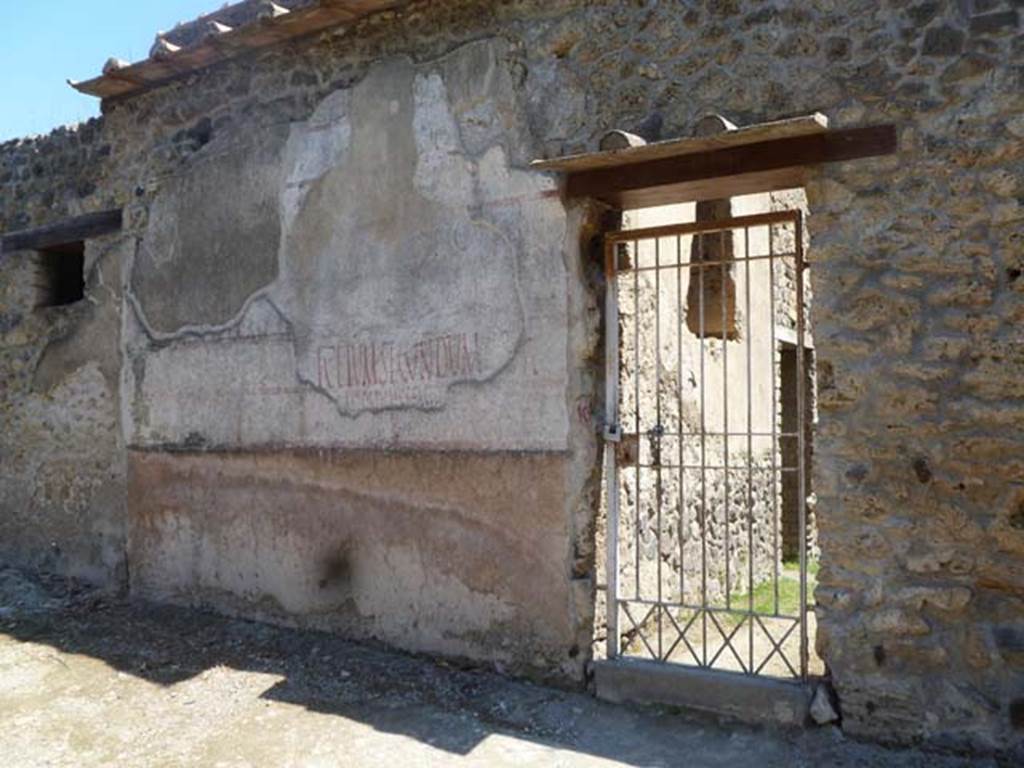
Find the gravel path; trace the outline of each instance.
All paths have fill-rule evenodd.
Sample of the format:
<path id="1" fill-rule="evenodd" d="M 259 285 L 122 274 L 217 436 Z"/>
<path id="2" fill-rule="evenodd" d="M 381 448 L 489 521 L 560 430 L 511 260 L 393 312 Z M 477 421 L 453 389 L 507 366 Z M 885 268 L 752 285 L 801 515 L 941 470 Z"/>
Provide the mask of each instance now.
<path id="1" fill-rule="evenodd" d="M 786 732 L 744 727 L 665 712 L 607 705 L 585 694 L 559 691 L 507 679 L 492 672 L 461 668 L 316 633 L 289 630 L 182 609 L 127 603 L 60 580 L 35 581 L 16 571 L 0 568 L 0 757 L 5 768 L 28 766 L 482 766 L 788 766 L 918 766 L 926 768 L 995 764 L 912 752 L 895 752 L 846 740 L 836 728 Z"/>

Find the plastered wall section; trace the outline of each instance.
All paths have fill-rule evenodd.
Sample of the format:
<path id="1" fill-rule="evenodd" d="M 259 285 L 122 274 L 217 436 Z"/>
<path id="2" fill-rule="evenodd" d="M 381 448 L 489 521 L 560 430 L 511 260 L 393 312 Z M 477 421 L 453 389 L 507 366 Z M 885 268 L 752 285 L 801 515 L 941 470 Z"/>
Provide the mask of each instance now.
<path id="1" fill-rule="evenodd" d="M 579 248 L 552 179 L 511 166 L 530 151 L 510 72 L 498 60 L 500 46 L 483 43 L 463 48 L 426 67 L 401 58 L 376 64 L 358 85 L 329 94 L 305 121 L 215 138 L 179 175 L 161 183 L 130 272 L 126 422 L 132 446 L 187 445 L 191 447 L 306 446 L 564 451 L 568 447 L 566 250 Z"/>
<path id="2" fill-rule="evenodd" d="M 581 679 L 592 583 L 573 575 L 573 509 L 590 480 L 594 441 L 585 391 L 569 374 L 585 367 L 597 332 L 580 324 L 591 300 L 582 277 L 580 246 L 587 211 L 565 208 L 552 178 L 522 168 L 533 151 L 518 88 L 501 41 L 484 41 L 420 65 L 402 56 L 375 63 L 357 85 L 328 94 L 305 120 L 218 135 L 175 175 L 159 181 L 128 268 L 123 413 L 129 447 L 129 559 L 133 593 L 377 638 L 409 649 L 486 659 L 523 671 Z"/>

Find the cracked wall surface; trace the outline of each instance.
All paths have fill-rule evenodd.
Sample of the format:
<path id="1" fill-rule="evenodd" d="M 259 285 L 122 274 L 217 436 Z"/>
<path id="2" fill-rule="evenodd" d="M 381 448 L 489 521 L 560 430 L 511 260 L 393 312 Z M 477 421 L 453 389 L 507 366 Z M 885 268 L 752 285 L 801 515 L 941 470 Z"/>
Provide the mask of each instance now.
<path id="1" fill-rule="evenodd" d="M 172 338 L 185 330 L 224 326 L 237 321 L 251 295 L 273 282 L 278 275 L 277 247 L 282 229 L 275 184 L 288 127 L 278 127 L 255 134 L 211 143 L 179 174 L 165 181 L 150 210 L 148 227 L 135 255 L 130 276 L 130 291 L 142 323 L 157 338 Z"/>
<path id="2" fill-rule="evenodd" d="M 201 441 L 207 447 L 334 446 L 563 450 L 567 447 L 566 342 L 550 329 L 567 325 L 564 250 L 576 246 L 550 179 L 509 166 L 530 154 L 516 93 L 499 44 L 479 42 L 425 66 L 398 58 L 372 67 L 360 84 L 328 94 L 307 120 L 212 140 L 176 178 L 161 184 L 149 211 L 147 228 L 131 266 L 130 388 L 136 401 L 129 426 L 130 443 L 139 447 Z"/>

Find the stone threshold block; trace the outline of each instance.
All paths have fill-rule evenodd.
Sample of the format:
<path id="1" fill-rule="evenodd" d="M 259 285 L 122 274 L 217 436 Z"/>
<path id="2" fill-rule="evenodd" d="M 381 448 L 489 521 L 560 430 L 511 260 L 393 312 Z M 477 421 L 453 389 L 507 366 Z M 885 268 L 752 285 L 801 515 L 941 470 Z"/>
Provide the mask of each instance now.
<path id="1" fill-rule="evenodd" d="M 615 703 L 626 702 L 677 706 L 747 722 L 789 726 L 802 726 L 807 722 L 813 691 L 812 683 L 776 680 L 725 671 L 714 671 L 637 659 L 619 659 L 595 661 L 596 691 L 598 698 Z"/>

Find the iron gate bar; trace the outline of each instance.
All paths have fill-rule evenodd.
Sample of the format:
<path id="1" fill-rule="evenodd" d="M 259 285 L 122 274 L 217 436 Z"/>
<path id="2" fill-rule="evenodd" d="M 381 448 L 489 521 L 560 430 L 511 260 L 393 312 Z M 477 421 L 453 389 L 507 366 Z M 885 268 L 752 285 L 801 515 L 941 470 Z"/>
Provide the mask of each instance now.
<path id="1" fill-rule="evenodd" d="M 640 377 L 639 354 L 639 319 L 640 315 L 639 298 L 639 273 L 634 272 L 634 353 L 635 357 L 634 364 L 635 383 L 634 388 L 634 403 L 635 425 L 634 433 L 639 437 L 641 420 L 640 411 Z M 635 597 L 640 597 L 640 521 L 641 469 L 638 461 L 636 466 L 635 511 L 635 574 Z M 633 239 L 635 259 L 639 261 L 639 246 L 638 239 Z M 637 447 L 639 460 L 639 440 Z"/>
<path id="2" fill-rule="evenodd" d="M 674 602 L 665 602 L 659 603 L 656 599 L 632 598 L 623 598 L 619 601 L 624 604 L 636 604 L 646 606 L 658 606 L 669 607 L 695 611 L 706 611 L 718 613 L 726 613 L 741 616 L 746 616 L 748 612 L 744 609 L 720 607 L 690 603 L 684 601 Z M 754 613 L 758 617 L 789 620 L 794 622 L 799 621 L 799 615 L 777 614 Z"/>
<path id="3" fill-rule="evenodd" d="M 657 429 L 661 428 L 662 421 L 661 402 L 661 361 L 660 326 L 660 268 L 660 240 L 654 239 L 655 255 L 655 362 L 656 368 L 655 385 L 656 419 Z M 661 512 L 662 496 L 662 486 L 661 469 L 659 465 L 655 470 L 656 476 L 656 519 L 657 531 L 656 540 L 658 549 L 656 558 L 657 572 L 657 590 L 659 603 L 662 603 L 662 561 L 661 552 L 662 516 Z M 662 611 L 658 612 L 658 657 L 661 658 L 662 648 Z M 660 459 L 660 437 L 658 442 L 658 455 Z M 639 390 L 636 397 L 639 409 Z M 638 447 L 638 467 L 639 465 L 639 445 Z"/>
<path id="4" fill-rule="evenodd" d="M 685 525 L 686 519 L 686 507 L 685 464 L 682 435 L 683 431 L 683 409 L 682 378 L 681 374 L 677 374 L 677 424 L 678 434 L 680 438 L 677 442 L 678 460 L 678 468 L 680 491 L 678 503 L 679 515 L 680 588 L 680 601 L 685 600 L 685 549 L 687 529 Z M 676 269 L 677 286 L 677 318 L 682 318 L 683 314 L 682 285 L 682 268 Z M 682 263 L 681 238 L 676 236 L 676 263 Z M 677 361 L 682 361 L 682 334 L 677 332 Z"/>
<path id="5" fill-rule="evenodd" d="M 799 211 L 779 211 L 712 221 L 630 230 L 608 234 L 605 245 L 606 291 L 606 475 L 608 522 L 606 542 L 607 652 L 610 659 L 622 653 L 618 614 L 621 607 L 650 656 L 668 662 L 681 643 L 700 667 L 714 667 L 727 648 L 745 674 L 760 674 L 777 655 L 794 677 L 807 678 L 809 663 L 808 620 L 806 473 L 805 302 L 802 216 Z M 619 563 L 620 488 L 615 443 L 621 440 L 618 274 L 633 271 L 633 420 L 635 447 L 633 599 L 622 597 Z M 796 301 L 792 308 L 796 327 L 796 432 L 779 430 L 777 378 L 781 362 L 776 331 L 776 258 L 787 268 L 792 258 Z M 771 431 L 754 430 L 754 381 L 751 261 L 767 261 L 768 287 Z M 780 563 L 779 496 L 783 473 L 797 473 L 800 615 L 792 616 L 780 613 Z M 697 285 L 700 412 L 700 432 L 685 429 L 682 375 L 683 345 L 683 298 L 682 269 L 688 268 Z M 676 269 L 676 354 L 680 369 L 676 383 L 677 430 L 665 430 L 662 392 L 661 275 L 663 269 Z M 755 608 L 754 479 L 769 474 L 772 523 L 772 611 L 759 613 Z M 723 518 L 725 608 L 709 604 L 708 540 L 713 522 L 708 517 L 709 471 L 721 472 Z M 679 602 L 668 602 L 664 590 L 663 534 L 664 472 L 678 470 Z M 732 478 L 746 469 L 746 605 L 741 609 L 732 602 Z M 708 288 L 719 288 L 719 325 L 713 337 L 719 339 L 722 383 L 722 432 L 708 431 L 708 337 L 706 296 Z M 642 393 L 640 272 L 654 271 L 654 414 L 645 411 Z M 700 508 L 696 512 L 701 538 L 700 605 L 686 600 L 686 546 L 690 538 L 687 522 L 687 471 L 700 471 Z M 643 470 L 653 470 L 654 511 L 654 552 L 657 583 L 655 601 L 643 597 L 641 545 Z M 729 342 L 742 339 L 746 346 L 746 431 L 730 430 Z M 748 328 L 745 334 L 730 339 L 736 319 L 736 294 L 729 295 L 732 266 L 738 261 L 743 261 L 743 316 Z M 793 252 L 775 252 L 775 225 L 793 226 Z M 771 438 L 770 466 L 754 466 L 754 438 Z M 751 254 L 751 228 L 767 227 L 768 254 Z M 796 467 L 776 461 L 784 439 L 797 441 Z M 733 464 L 729 445 L 731 438 L 745 438 L 746 466 Z M 687 463 L 683 438 L 700 438 L 700 464 Z M 784 646 L 799 626 L 799 673 L 791 662 Z M 735 258 L 736 247 L 727 248 L 726 236 L 735 229 L 744 231 L 743 257 Z M 663 263 L 660 238 L 676 238 L 675 263 Z M 755 653 L 755 628 L 759 628 L 771 648 L 758 665 Z M 720 258 L 703 260 L 706 238 L 717 234 Z M 677 464 L 664 461 L 665 438 L 678 438 Z M 709 438 L 720 440 L 722 463 L 708 464 Z M 653 240 L 654 266 L 641 264 L 641 242 Z M 709 660 L 708 635 L 709 621 L 723 641 Z M 687 635 L 699 617 L 702 647 L 699 655 Z M 769 619 L 790 624 L 777 641 L 765 621 Z M 682 236 L 693 235 L 693 256 L 683 261 Z M 665 649 L 665 615 L 679 636 Z M 740 621 L 727 632 L 716 615 L 738 616 Z M 643 630 L 653 615 L 657 640 L 651 644 Z M 638 625 L 628 605 L 643 605 L 648 609 Z M 706 269 L 719 271 L 720 286 L 707 284 Z M 651 460 L 644 463 L 642 434 L 648 437 Z M 691 612 L 682 628 L 671 611 Z M 746 655 L 734 644 L 745 628 Z M 632 259 L 619 260 L 619 247 L 632 248 Z M 644 430 L 652 414 L 654 425 Z"/>
<path id="6" fill-rule="evenodd" d="M 654 652 L 643 633 L 642 627 L 646 624 L 651 614 L 656 610 L 660 610 L 660 604 L 656 603 L 651 603 L 651 607 L 638 624 L 633 617 L 629 610 L 627 602 L 623 602 L 622 606 L 636 633 L 648 650 L 652 657 L 658 658 Z"/>
<path id="7" fill-rule="evenodd" d="M 746 344 L 747 358 L 747 470 L 748 551 L 750 555 L 748 559 L 748 612 L 752 618 L 754 612 L 754 555 L 753 532 L 754 523 L 753 514 L 753 396 L 752 383 L 753 376 L 752 349 L 752 334 L 748 328 L 748 339 Z M 752 326 L 750 292 L 750 230 L 744 229 L 745 279 L 745 314 L 748 324 Z M 754 669 L 754 624 L 752 619 L 748 623 L 750 670 Z M 770 317 L 769 323 L 774 325 L 775 317 Z M 771 238 L 771 229 L 769 225 L 769 238 Z M 776 448 L 773 441 L 773 453 Z M 772 474 L 773 486 L 775 481 Z"/>
<path id="8" fill-rule="evenodd" d="M 665 658 L 667 661 L 681 640 L 690 652 L 696 662 L 700 663 L 700 659 L 685 635 L 700 614 L 698 611 L 694 611 L 689 621 L 686 623 L 684 628 L 680 629 L 678 624 L 670 612 L 666 612 L 669 618 L 679 635 L 677 639 L 666 654 Z"/>
<path id="9" fill-rule="evenodd" d="M 666 270 L 681 267 L 696 266 L 686 262 L 679 264 L 666 264 L 659 267 L 650 266 L 646 267 L 630 267 L 621 269 L 620 271 L 639 272 L 654 272 L 658 270 Z M 728 265 L 732 263 L 730 260 L 721 261 L 716 260 L 704 262 L 703 266 L 708 267 L 722 265 Z M 752 256 L 749 261 L 764 261 L 773 258 L 763 254 L 762 256 Z M 776 254 L 774 258 L 792 258 L 794 254 Z"/>
<path id="10" fill-rule="evenodd" d="M 652 265 L 648 266 L 624 266 L 619 269 L 620 272 L 654 272 L 660 270 L 668 270 L 682 267 L 699 266 L 694 263 L 683 261 L 684 262 L 662 264 L 658 267 Z M 771 259 L 778 259 L 793 258 L 796 253 L 777 253 L 773 255 L 764 254 L 751 256 L 749 261 L 765 261 Z M 721 265 L 728 266 L 735 263 L 735 259 L 726 259 L 724 260 L 708 260 L 700 263 L 702 267 L 720 266 Z M 664 239 L 667 237 L 663 235 L 658 239 Z"/>
<path id="11" fill-rule="evenodd" d="M 606 658 L 616 658 L 620 652 L 620 636 L 618 628 L 618 597 L 620 592 L 618 546 L 619 512 L 619 486 L 615 455 L 615 445 L 621 438 L 621 430 L 619 426 L 619 348 L 618 283 L 616 275 L 616 243 L 606 239 L 605 252 L 605 309 L 606 369 L 617 373 L 605 376 L 605 477 L 607 501 L 605 541 L 606 547 Z"/>
<path id="12" fill-rule="evenodd" d="M 665 431 L 658 433 L 663 437 L 699 437 L 701 433 L 697 432 L 680 432 Z M 779 432 L 774 436 L 789 438 L 797 438 L 797 432 Z M 768 432 L 755 432 L 748 433 L 754 437 L 772 437 L 774 433 Z M 734 432 L 730 431 L 728 434 L 734 437 L 746 437 L 748 432 Z M 720 437 L 727 433 L 709 431 L 704 434 L 713 437 Z"/>
<path id="13" fill-rule="evenodd" d="M 775 366 L 775 357 L 778 353 L 775 335 L 776 317 L 775 299 L 774 242 L 774 232 L 770 224 L 768 230 L 769 301 L 770 329 L 770 347 L 772 354 L 772 365 Z M 778 553 L 780 549 L 777 494 L 773 491 L 772 495 L 773 543 L 773 552 Z M 771 419 L 772 429 L 772 445 L 776 446 L 778 439 L 776 435 L 778 406 L 775 382 L 773 381 L 771 389 L 771 397 L 773 418 Z M 779 611 L 780 589 L 779 582 L 780 578 L 778 558 L 774 560 L 773 571 L 774 611 L 777 615 Z M 771 452 L 772 473 L 773 481 L 778 468 L 776 464 L 776 452 L 773 448 Z"/>
<path id="14" fill-rule="evenodd" d="M 717 651 L 708 666 L 713 667 L 715 663 L 727 647 L 739 664 L 743 672 L 747 672 L 747 668 L 741 658 L 732 645 L 732 639 L 743 625 L 743 620 L 727 635 L 712 612 L 708 614 L 723 640 L 722 644 Z"/>
<path id="15" fill-rule="evenodd" d="M 719 291 L 721 299 L 721 311 L 719 323 L 721 331 L 723 362 L 722 390 L 723 410 L 723 459 L 725 467 L 724 474 L 724 492 L 725 570 L 726 608 L 731 608 L 731 577 L 730 510 L 731 500 L 729 482 L 729 442 L 728 351 L 729 320 L 726 300 L 728 276 L 724 255 L 726 251 L 726 230 L 718 231 L 720 252 L 723 256 L 720 267 L 721 290 Z M 699 268 L 703 269 L 707 267 L 702 258 Z"/>
<path id="16" fill-rule="evenodd" d="M 700 470 L 702 466 L 708 469 L 725 471 L 727 469 L 737 470 L 737 467 L 727 467 L 724 465 L 718 465 L 710 464 L 706 465 L 692 464 L 686 464 L 681 468 Z M 680 466 L 673 464 L 659 464 L 661 465 L 639 463 L 639 467 L 649 469 L 655 469 L 659 466 L 664 469 L 667 468 L 676 469 Z M 798 471 L 798 467 L 779 467 L 774 471 L 779 472 L 794 473 Z M 767 473 L 773 471 L 769 468 L 755 468 L 755 472 Z"/>
<path id="17" fill-rule="evenodd" d="M 702 552 L 702 599 L 706 604 L 707 588 L 707 539 L 706 522 L 707 510 L 706 455 L 705 360 L 704 354 L 705 346 L 705 285 L 704 268 L 698 268 L 699 286 L 699 323 L 700 369 L 701 417 L 701 504 L 700 521 Z M 707 666 L 707 614 L 705 610 L 702 614 L 702 664 Z M 697 254 L 703 253 L 704 232 L 696 235 L 698 239 Z"/>
<path id="18" fill-rule="evenodd" d="M 654 227 L 630 229 L 606 233 L 605 238 L 606 244 L 635 242 L 662 237 L 670 237 L 690 235 L 700 236 L 733 230 L 780 223 L 793 223 L 800 214 L 799 211 L 786 210 L 719 219 L 703 222 L 692 222 Z M 619 267 L 616 271 L 631 271 Z"/>
<path id="19" fill-rule="evenodd" d="M 789 669 L 794 677 L 798 676 L 796 671 L 791 664 L 782 649 L 782 647 L 795 627 L 800 623 L 800 619 L 794 619 L 794 622 L 780 639 L 777 643 L 759 616 L 755 615 L 755 617 L 765 635 L 773 646 L 773 650 L 765 658 L 754 674 L 758 674 L 777 653 Z"/>
<path id="20" fill-rule="evenodd" d="M 797 440 L 798 444 L 797 451 L 798 482 L 797 497 L 798 506 L 800 603 L 801 618 L 800 625 L 800 654 L 801 676 L 806 678 L 808 673 L 808 640 L 806 614 L 807 610 L 807 569 L 806 512 L 805 441 L 805 390 L 803 373 L 804 359 L 804 324 L 803 243 L 802 216 L 798 216 L 794 222 L 794 234 L 796 257 L 795 271 L 796 285 L 796 311 L 797 339 L 796 362 Z"/>

